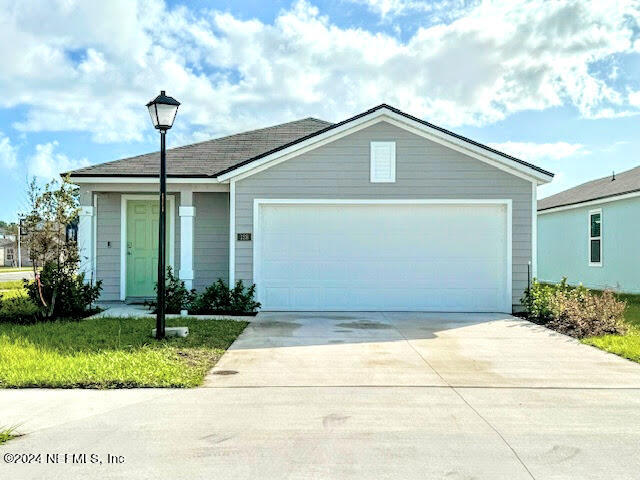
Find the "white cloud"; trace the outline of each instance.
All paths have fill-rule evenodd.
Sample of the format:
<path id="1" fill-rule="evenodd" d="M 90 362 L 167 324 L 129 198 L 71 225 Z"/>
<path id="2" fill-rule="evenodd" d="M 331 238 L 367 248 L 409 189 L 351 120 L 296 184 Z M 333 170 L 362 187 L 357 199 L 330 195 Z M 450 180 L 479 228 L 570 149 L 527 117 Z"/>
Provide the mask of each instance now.
<path id="1" fill-rule="evenodd" d="M 575 144 L 564 142 L 545 143 L 523 142 L 509 142 L 500 143 L 490 143 L 489 145 L 498 150 L 524 160 L 534 162 L 543 159 L 548 159 L 557 160 L 591 153 L 581 144 Z"/>
<path id="2" fill-rule="evenodd" d="M 227 133 L 310 115 L 337 121 L 384 101 L 416 115 L 447 126 L 482 125 L 506 118 L 515 112 L 570 105 L 587 118 L 612 117 L 637 113 L 640 107 L 635 96 L 617 90 L 605 73 L 596 71 L 600 61 L 638 50 L 634 32 L 640 16 L 636 0 L 613 0 L 609 2 L 547 2 L 543 0 L 474 3 L 437 1 L 432 8 L 449 3 L 454 6 L 447 21 L 434 24 L 427 21 L 406 41 L 388 34 L 338 26 L 311 4 L 303 0 L 280 12 L 271 24 L 218 11 L 191 11 L 185 7 L 171 9 L 158 0 L 113 0 L 108 2 L 30 1 L 0 0 L 0 11 L 8 12 L 0 22 L 0 42 L 13 47 L 0 50 L 2 96 L 0 106 L 24 105 L 28 113 L 14 125 L 21 131 L 87 131 L 99 142 L 138 141 L 152 134 L 144 103 L 162 88 L 183 102 L 174 129 L 176 139 Z M 427 10 L 412 0 L 362 0 L 385 15 Z"/>
<path id="3" fill-rule="evenodd" d="M 630 92 L 628 95 L 628 100 L 630 105 L 632 105 L 636 107 L 640 107 L 640 91 L 633 91 L 635 92 Z"/>
<path id="4" fill-rule="evenodd" d="M 0 165 L 5 169 L 13 169 L 17 164 L 17 148 L 11 142 L 10 138 L 6 136 L 0 131 Z"/>
<path id="5" fill-rule="evenodd" d="M 71 159 L 64 154 L 56 152 L 58 145 L 58 141 L 54 141 L 43 144 L 38 144 L 35 149 L 35 153 L 27 159 L 27 171 L 29 177 L 35 177 L 44 181 L 49 181 L 53 179 L 60 179 L 60 173 L 90 165 L 86 158 L 77 160 Z"/>

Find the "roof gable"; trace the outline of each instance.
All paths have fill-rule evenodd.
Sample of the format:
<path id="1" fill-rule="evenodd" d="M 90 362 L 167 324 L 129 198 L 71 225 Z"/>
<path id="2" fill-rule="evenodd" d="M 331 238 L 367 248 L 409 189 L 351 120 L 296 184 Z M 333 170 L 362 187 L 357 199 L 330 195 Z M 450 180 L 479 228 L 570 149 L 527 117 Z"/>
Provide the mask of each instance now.
<path id="1" fill-rule="evenodd" d="M 387 105 L 383 104 L 343 121 L 329 126 L 316 132 L 237 164 L 218 174 L 218 180 L 223 181 L 245 177 L 300 154 L 330 142 L 380 121 L 387 121 L 397 126 L 434 141 L 513 174 L 541 183 L 547 183 L 553 178 L 553 174 L 534 165 L 419 119 Z"/>
<path id="2" fill-rule="evenodd" d="M 335 124 L 312 118 L 305 119 L 167 150 L 167 172 L 169 177 L 192 178 L 209 178 L 225 182 L 237 177 L 250 175 L 270 166 L 332 141 L 359 129 L 383 120 L 454 149 L 513 174 L 542 184 L 551 180 L 553 174 L 529 163 L 412 116 L 386 104 L 382 104 L 360 114 Z M 82 168 L 68 173 L 74 178 L 89 177 L 156 177 L 159 173 L 159 152 L 152 153 Z"/>

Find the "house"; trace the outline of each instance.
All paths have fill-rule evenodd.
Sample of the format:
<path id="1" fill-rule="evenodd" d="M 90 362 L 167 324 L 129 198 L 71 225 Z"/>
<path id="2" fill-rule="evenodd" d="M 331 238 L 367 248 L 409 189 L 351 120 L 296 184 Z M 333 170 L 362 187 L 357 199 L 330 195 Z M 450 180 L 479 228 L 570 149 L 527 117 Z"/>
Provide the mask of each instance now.
<path id="1" fill-rule="evenodd" d="M 555 282 L 566 276 L 571 284 L 581 283 L 587 287 L 601 289 L 609 288 L 628 293 L 640 293 L 640 258 L 637 253 L 640 242 L 640 166 L 630 170 L 591 181 L 538 201 L 538 274 L 541 281 Z"/>
<path id="2" fill-rule="evenodd" d="M 530 263 L 535 275 L 536 187 L 553 179 L 551 173 L 383 104 L 336 124 L 309 118 L 168 150 L 168 262 L 190 288 L 202 289 L 220 277 L 229 283 L 239 280 L 257 285 L 257 298 L 266 310 L 386 310 L 511 312 L 527 286 Z M 70 171 L 71 180 L 80 187 L 81 209 L 78 237 L 86 277 L 103 280 L 102 299 L 135 301 L 153 294 L 156 269 L 159 153 L 153 153 Z"/>
<path id="3" fill-rule="evenodd" d="M 15 267 L 19 266 L 18 259 L 18 243 L 16 239 L 16 235 L 6 235 L 6 238 L 0 238 L 0 266 L 11 267 Z M 20 264 L 24 267 L 31 266 L 28 249 L 23 246 L 20 250 L 22 258 L 22 263 Z"/>
<path id="4" fill-rule="evenodd" d="M 14 241 L 9 238 L 0 238 L 0 265 L 5 266 L 14 266 L 14 261 L 17 257 L 14 251 Z"/>

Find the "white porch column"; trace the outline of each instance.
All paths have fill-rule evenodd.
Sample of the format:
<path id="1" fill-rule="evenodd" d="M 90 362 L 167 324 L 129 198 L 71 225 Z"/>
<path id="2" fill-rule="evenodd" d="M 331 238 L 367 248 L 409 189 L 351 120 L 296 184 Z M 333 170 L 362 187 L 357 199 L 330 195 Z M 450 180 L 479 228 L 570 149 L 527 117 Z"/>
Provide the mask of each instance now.
<path id="1" fill-rule="evenodd" d="M 84 273 L 86 283 L 92 282 L 92 277 L 94 262 L 93 234 L 94 230 L 93 226 L 94 206 L 85 205 L 80 207 L 79 215 L 77 244 L 80 260 L 79 267 L 79 271 Z"/>
<path id="2" fill-rule="evenodd" d="M 194 277 L 193 266 L 194 236 L 194 227 L 195 207 L 192 205 L 193 201 L 193 195 L 191 191 L 181 191 L 181 206 L 179 207 L 180 225 L 180 266 L 179 277 L 184 282 L 187 289 L 193 288 L 193 281 Z"/>

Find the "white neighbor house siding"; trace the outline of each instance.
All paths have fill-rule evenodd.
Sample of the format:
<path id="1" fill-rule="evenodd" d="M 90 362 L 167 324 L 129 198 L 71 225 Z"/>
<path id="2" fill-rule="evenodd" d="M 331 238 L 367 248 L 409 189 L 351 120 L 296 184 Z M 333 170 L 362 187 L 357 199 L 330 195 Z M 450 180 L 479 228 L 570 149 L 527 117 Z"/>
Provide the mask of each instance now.
<path id="1" fill-rule="evenodd" d="M 531 255 L 532 197 L 533 188 L 530 182 L 387 123 L 382 122 L 236 182 L 235 191 L 236 233 L 253 233 L 253 199 L 258 198 L 294 199 L 298 198 L 339 199 L 512 199 L 512 235 L 512 299 L 514 305 L 519 305 L 522 294 L 527 285 L 527 270 Z M 370 183 L 370 141 L 396 141 L 396 181 L 392 183 Z M 253 260 L 252 241 L 235 241 L 235 278 L 251 283 L 253 279 Z"/>

